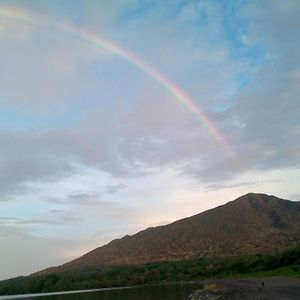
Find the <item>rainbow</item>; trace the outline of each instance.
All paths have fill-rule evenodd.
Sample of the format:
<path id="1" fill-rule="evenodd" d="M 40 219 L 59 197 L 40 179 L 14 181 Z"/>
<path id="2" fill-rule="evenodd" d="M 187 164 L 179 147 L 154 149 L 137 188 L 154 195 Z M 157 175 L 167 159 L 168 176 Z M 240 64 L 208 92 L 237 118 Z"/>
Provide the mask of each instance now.
<path id="1" fill-rule="evenodd" d="M 172 94 L 178 101 L 184 105 L 193 113 L 198 117 L 215 139 L 224 149 L 229 157 L 237 161 L 241 161 L 233 149 L 222 132 L 215 126 L 213 122 L 195 103 L 192 98 L 179 87 L 169 79 L 157 70 L 145 62 L 138 56 L 128 50 L 109 40 L 98 35 L 93 32 L 78 28 L 68 23 L 58 23 L 51 20 L 30 14 L 27 12 L 16 8 L 0 7 L 0 17 L 7 18 L 22 22 L 28 23 L 33 25 L 38 24 L 42 24 L 53 27 L 57 27 L 64 32 L 77 37 L 82 40 L 95 46 L 106 50 L 113 54 L 118 56 L 132 64 L 148 75 Z"/>

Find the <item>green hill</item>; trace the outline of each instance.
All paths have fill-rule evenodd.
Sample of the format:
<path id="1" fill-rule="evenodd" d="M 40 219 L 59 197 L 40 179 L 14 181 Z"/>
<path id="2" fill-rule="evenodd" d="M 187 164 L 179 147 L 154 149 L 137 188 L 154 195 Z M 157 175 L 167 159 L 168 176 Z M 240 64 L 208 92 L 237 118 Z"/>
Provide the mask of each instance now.
<path id="1" fill-rule="evenodd" d="M 222 257 L 245 256 L 259 254 L 275 254 L 296 246 L 300 243 L 300 203 L 281 199 L 263 194 L 257 194 L 249 193 L 224 205 L 187 218 L 182 219 L 168 225 L 149 228 L 131 236 L 127 236 L 113 241 L 61 266 L 47 269 L 36 274 L 47 274 L 79 270 L 100 268 L 111 265 L 132 265 L 166 261 L 171 261 L 215 257 Z"/>

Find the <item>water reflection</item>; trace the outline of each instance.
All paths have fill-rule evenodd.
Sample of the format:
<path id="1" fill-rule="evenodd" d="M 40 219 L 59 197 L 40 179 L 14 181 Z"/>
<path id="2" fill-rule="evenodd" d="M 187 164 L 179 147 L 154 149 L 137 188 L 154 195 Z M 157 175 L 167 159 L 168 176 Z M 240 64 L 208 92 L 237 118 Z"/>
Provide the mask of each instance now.
<path id="1" fill-rule="evenodd" d="M 171 285 L 143 286 L 139 287 L 116 289 L 100 291 L 96 291 L 79 293 L 65 294 L 41 296 L 35 297 L 26 297 L 21 299 L 28 300 L 161 300 L 186 300 L 193 290 L 198 289 L 200 285 L 194 284 L 173 284 Z"/>

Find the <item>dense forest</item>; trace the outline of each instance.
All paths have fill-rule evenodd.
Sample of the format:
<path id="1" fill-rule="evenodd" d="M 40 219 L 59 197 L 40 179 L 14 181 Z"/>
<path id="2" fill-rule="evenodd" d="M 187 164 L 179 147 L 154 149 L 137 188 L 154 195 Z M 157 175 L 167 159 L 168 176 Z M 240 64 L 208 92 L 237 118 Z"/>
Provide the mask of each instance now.
<path id="1" fill-rule="evenodd" d="M 244 257 L 203 259 L 153 263 L 139 265 L 116 267 L 109 267 L 99 270 L 91 270 L 74 273 L 67 273 L 53 274 L 45 276 L 37 276 L 19 277 L 0 282 L 0 295 L 46 292 L 113 287 L 172 282 L 185 281 L 195 281 L 208 278 L 237 277 L 246 276 L 268 276 L 273 275 L 300 276 L 300 245 L 296 248 L 289 250 L 277 255 L 259 255 Z"/>

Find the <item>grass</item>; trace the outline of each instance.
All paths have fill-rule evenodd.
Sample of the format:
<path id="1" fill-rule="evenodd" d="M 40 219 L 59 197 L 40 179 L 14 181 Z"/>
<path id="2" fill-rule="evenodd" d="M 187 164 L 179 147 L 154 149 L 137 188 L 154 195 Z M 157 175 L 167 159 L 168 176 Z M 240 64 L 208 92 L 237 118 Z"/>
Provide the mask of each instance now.
<path id="1" fill-rule="evenodd" d="M 252 272 L 241 274 L 237 274 L 233 276 L 226 276 L 223 278 L 251 278 L 270 277 L 278 276 L 289 277 L 293 277 L 300 278 L 300 265 L 296 265 L 292 266 L 288 266 L 275 269 L 267 271 L 262 271 Z"/>
<path id="2" fill-rule="evenodd" d="M 213 283 L 212 284 L 208 284 L 204 286 L 204 290 L 207 291 L 208 291 L 215 294 L 221 293 L 221 289 L 216 285 L 218 284 Z"/>

